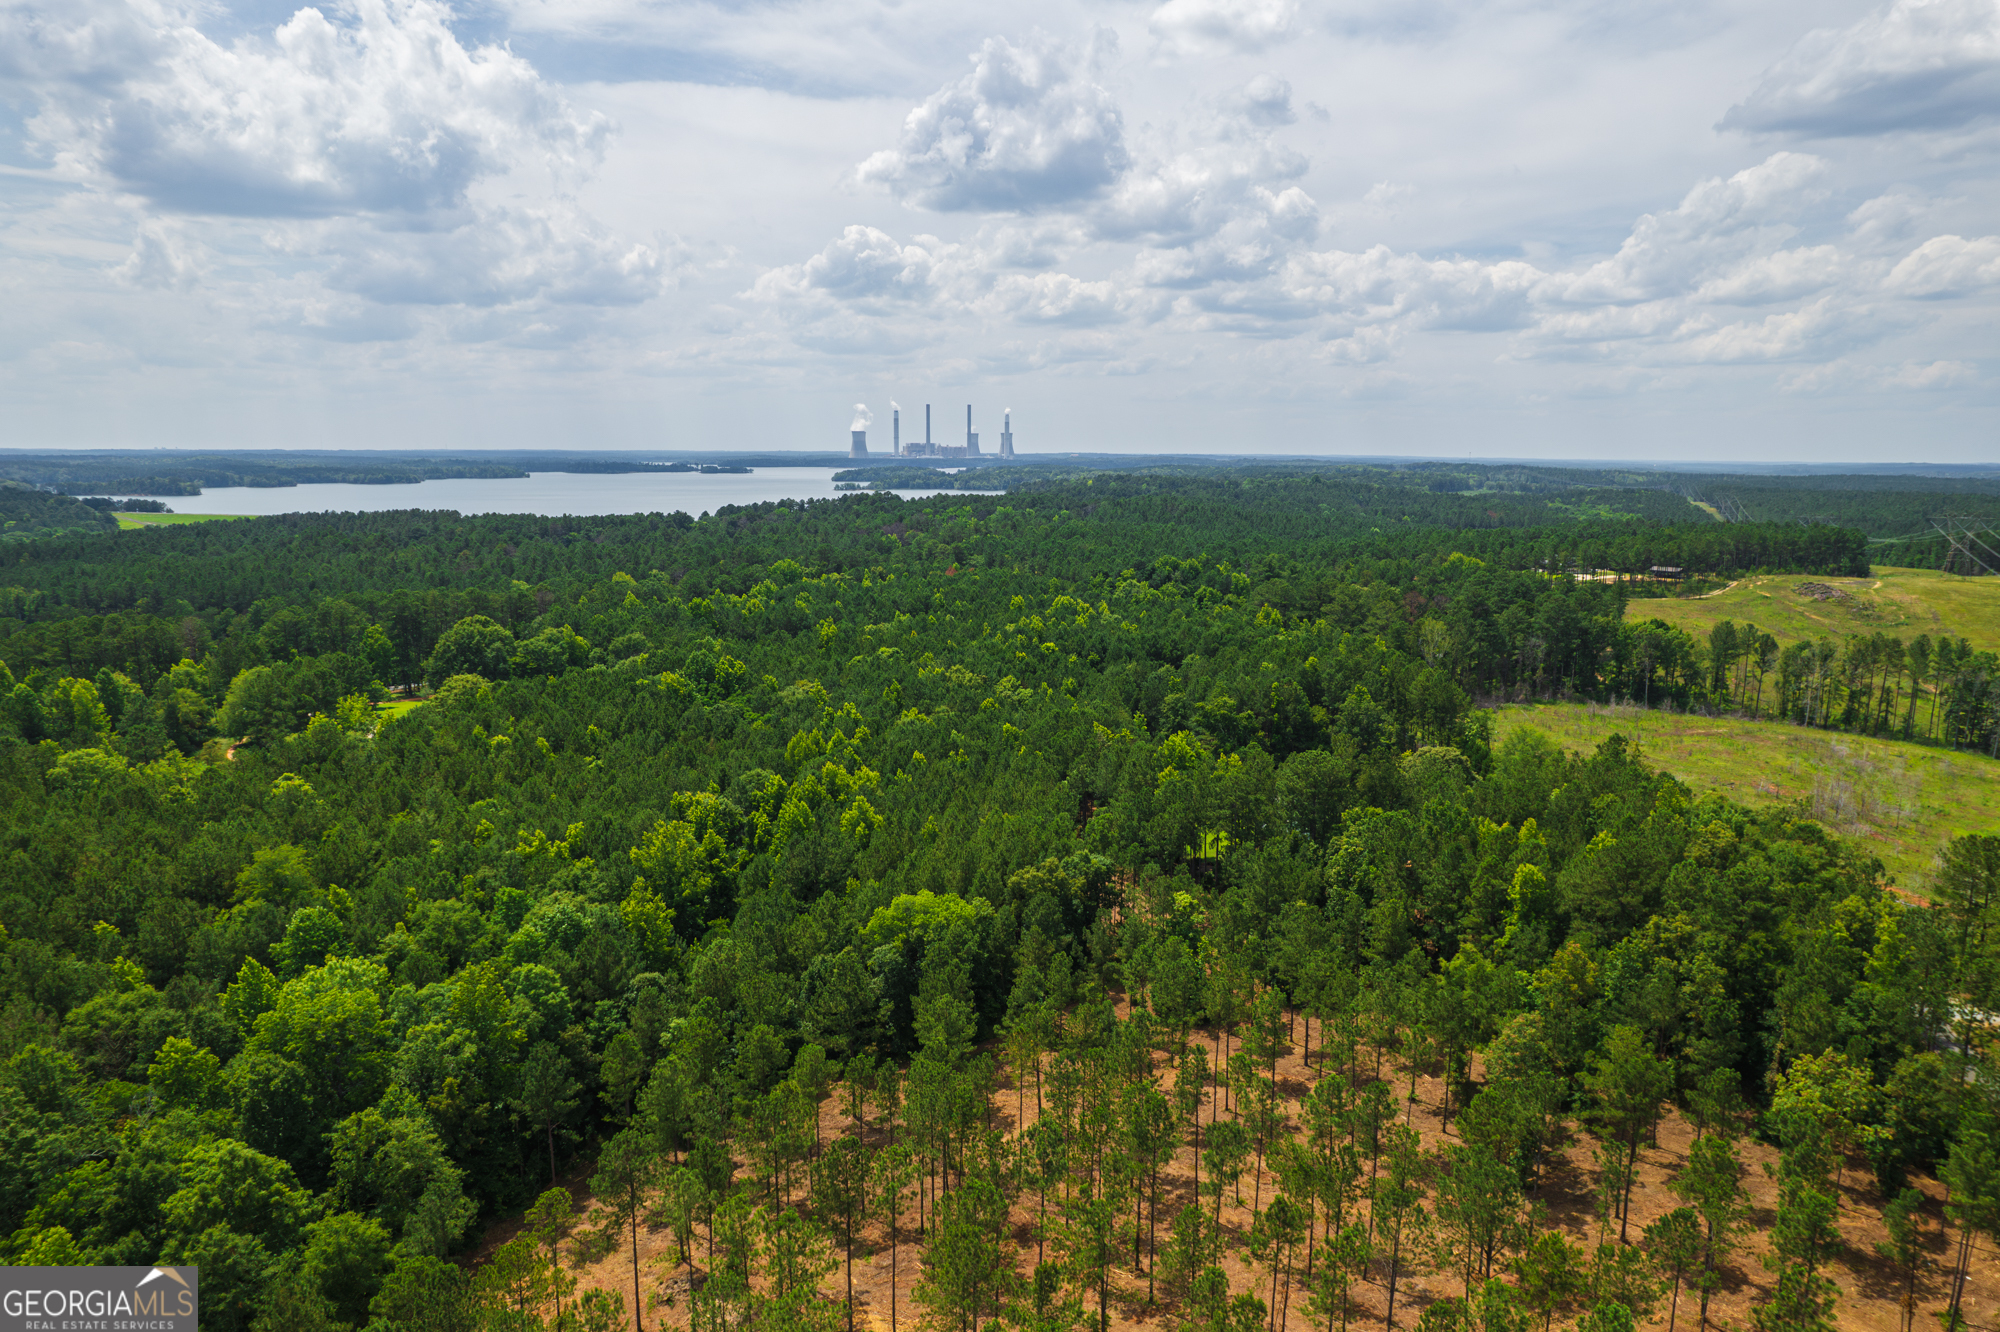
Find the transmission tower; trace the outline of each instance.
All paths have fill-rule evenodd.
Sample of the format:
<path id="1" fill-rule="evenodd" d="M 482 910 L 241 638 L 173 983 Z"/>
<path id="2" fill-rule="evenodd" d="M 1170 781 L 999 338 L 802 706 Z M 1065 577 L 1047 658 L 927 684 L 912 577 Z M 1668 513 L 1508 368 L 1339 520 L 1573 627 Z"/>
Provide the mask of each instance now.
<path id="1" fill-rule="evenodd" d="M 1967 575 L 2000 575 L 2000 551 L 1981 538 L 1993 536 L 1993 525 L 1967 516 L 1946 513 L 1933 518 L 1933 529 L 1946 540 L 1948 549 L 1942 566 L 1943 572 Z"/>

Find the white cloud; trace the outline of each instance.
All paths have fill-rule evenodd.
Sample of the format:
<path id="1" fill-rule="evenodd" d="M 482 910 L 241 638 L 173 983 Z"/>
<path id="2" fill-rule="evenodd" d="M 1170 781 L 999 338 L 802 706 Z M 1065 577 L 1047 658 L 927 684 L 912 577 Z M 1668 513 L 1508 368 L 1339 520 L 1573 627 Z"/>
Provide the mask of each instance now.
<path id="1" fill-rule="evenodd" d="M 1116 285 L 1109 281 L 1083 281 L 1063 272 L 1047 272 L 1031 276 L 1011 275 L 997 281 L 988 303 L 991 308 L 1027 323 L 1051 323 L 1087 325 L 1115 322 L 1123 317 L 1122 301 Z"/>
<path id="2" fill-rule="evenodd" d="M 1291 36 L 1298 12 L 1297 0 L 1167 0 L 1152 13 L 1148 28 L 1165 49 L 1187 56 L 1217 50 L 1258 52 Z"/>
<path id="3" fill-rule="evenodd" d="M 1322 221 L 1316 200 L 1296 183 L 1310 168 L 1305 156 L 1275 141 L 1274 133 L 1292 122 L 1289 83 L 1263 75 L 1193 109 L 1182 128 L 1165 127 L 1148 136 L 1135 165 L 1107 198 L 1086 213 L 1089 227 L 1099 239 L 1145 242 L 1134 268 L 1141 282 L 1162 287 L 1195 288 L 1223 281 L 1244 282 L 1270 275 L 1291 250 L 1316 238 Z"/>
<path id="4" fill-rule="evenodd" d="M 1776 313 L 1759 320 L 1738 322 L 1684 336 L 1666 349 L 1667 359 L 1712 364 L 1785 361 L 1803 358 L 1848 332 L 1854 321 L 1854 312 L 1843 309 L 1824 297 L 1798 310 Z"/>
<path id="5" fill-rule="evenodd" d="M 1642 393 L 1661 432 L 1751 454 L 1766 450 L 1760 408 L 1782 386 L 1813 441 L 1905 428 L 1940 455 L 1985 457 L 2000 333 L 2000 244 L 1987 42 L 1996 0 L 1727 7 L 1561 0 L 1451 7 L 1432 0 L 1300 6 L 1289 0 L 1155 0 L 1080 13 L 1048 3 L 928 7 L 887 0 L 494 0 L 246 0 L 0 0 L 0 210 L 0 381 L 13 427 L 49 442 L 124 437 L 128 420 L 215 422 L 214 442 L 268 438 L 269 422 L 233 429 L 244 401 L 322 402 L 350 436 L 391 441 L 380 420 L 423 422 L 411 444 L 533 442 L 589 419 L 597 441 L 653 446 L 662 392 L 694 437 L 737 440 L 744 412 L 826 414 L 820 432 L 855 398 L 989 398 L 981 377 L 1020 374 L 1023 417 L 1067 423 L 1069 448 L 1242 439 L 1383 440 L 1450 452 L 1477 412 L 1477 435 L 1514 454 L 1602 436 L 1584 417 Z M 1744 135 L 1711 132 L 1731 101 L 1738 129 L 1797 136 L 1806 154 L 1746 153 Z M 1856 143 L 1900 126 L 1928 137 Z"/>
<path id="6" fill-rule="evenodd" d="M 271 35 L 221 46 L 192 25 L 192 14 L 137 0 L 55 8 L 15 1 L 0 37 L 14 75 L 39 91 L 43 107 L 30 124 L 36 143 L 73 171 L 102 177 L 173 210 L 244 216 L 326 216 L 362 211 L 421 212 L 460 205 L 470 185 L 530 155 L 568 172 L 594 164 L 609 128 L 601 118 L 578 114 L 521 59 L 498 47 L 464 48 L 449 27 L 449 10 L 432 0 L 335 0 L 327 9 L 302 8 Z M 35 63 L 49 51 L 62 56 L 45 66 Z"/>
<path id="7" fill-rule="evenodd" d="M 1969 240 L 1954 234 L 1931 238 L 1898 263 L 1890 273 L 1885 286 L 1894 294 L 1910 297 L 1937 298 L 1961 296 L 2000 281 L 2000 236 L 1988 236 Z"/>
<path id="8" fill-rule="evenodd" d="M 1721 128 L 1751 131 L 1774 131 L 1829 138 L 1957 128 L 2000 115 L 2000 0 L 1896 0 L 1886 8 L 1848 27 L 1814 30 L 1767 72 L 1749 96 L 1725 115 Z"/>
<path id="9" fill-rule="evenodd" d="M 1291 105 L 1292 86 L 1288 81 L 1267 72 L 1254 77 L 1235 95 L 1234 100 L 1245 120 L 1260 127 L 1274 128 L 1295 123 L 1297 116 Z"/>
<path id="10" fill-rule="evenodd" d="M 1693 294 L 1697 301 L 1735 305 L 1757 305 L 1795 299 L 1820 291 L 1839 282 L 1853 267 L 1853 260 L 1834 245 L 1825 245 L 1782 250 L 1748 259 L 1703 282 Z"/>
<path id="11" fill-rule="evenodd" d="M 1846 217 L 1854 239 L 1858 244 L 1872 248 L 1895 245 L 1911 234 L 1932 208 L 1931 201 L 1906 189 L 1898 188 L 1864 201 Z"/>
<path id="12" fill-rule="evenodd" d="M 1387 181 L 1380 181 L 1373 185 L 1361 198 L 1365 206 L 1386 213 L 1393 212 L 1400 202 L 1414 193 L 1414 187 Z"/>
<path id="13" fill-rule="evenodd" d="M 138 287 L 179 290 L 191 289 L 211 264 L 205 247 L 186 236 L 181 229 L 157 219 L 146 219 L 140 223 L 130 256 L 113 271 L 119 280 Z"/>
<path id="14" fill-rule="evenodd" d="M 909 202 L 940 211 L 1025 212 L 1071 204 L 1100 195 L 1128 165 L 1122 116 L 1112 95 L 1091 77 L 1098 50 L 1075 51 L 1039 32 L 1019 45 L 998 37 L 988 39 L 972 58 L 973 71 L 935 93 L 907 116 L 898 148 L 875 152 L 858 169 L 858 178 Z"/>
<path id="15" fill-rule="evenodd" d="M 1792 372 L 1780 379 L 1780 387 L 1787 393 L 1800 394 L 1904 392 L 1938 392 L 1971 387 L 1981 380 L 1975 366 L 1961 360 L 1913 361 L 1895 365 L 1864 365 L 1840 358 Z"/>
<path id="16" fill-rule="evenodd" d="M 804 263 L 775 268 L 759 276 L 749 295 L 765 302 L 830 301 L 927 305 L 937 298 L 951 274 L 958 250 L 930 236 L 920 236 L 906 246 L 878 228 L 850 224 L 840 237 Z"/>
<path id="17" fill-rule="evenodd" d="M 1925 364 L 1913 362 L 1899 367 L 1886 376 L 1885 383 L 1893 387 L 1922 391 L 1938 390 L 1968 386 L 1980 379 L 1977 370 L 1967 362 L 1955 360 L 1941 360 Z"/>
<path id="18" fill-rule="evenodd" d="M 57 8 L 39 0 L 0 0 L 0 73 L 36 104 L 28 127 L 34 147 L 57 160 L 57 174 L 82 186 L 67 212 L 141 213 L 131 251 L 108 275 L 129 287 L 206 292 L 225 308 L 260 311 L 258 326 L 338 341 L 405 340 L 428 330 L 441 336 L 560 345 L 591 326 L 589 317 L 549 315 L 543 307 L 627 307 L 659 295 L 682 262 L 675 246 L 618 239 L 565 195 L 597 162 L 611 130 L 604 116 L 577 111 L 525 61 L 499 46 L 468 47 L 453 33 L 451 11 L 436 0 L 342 0 L 299 10 L 276 28 L 219 42 L 197 26 L 217 11 L 167 0 L 83 0 Z M 479 321 L 396 315 L 368 307 L 454 306 L 490 312 Z"/>
<path id="19" fill-rule="evenodd" d="M 1297 255 L 1287 264 L 1282 278 L 1289 293 L 1340 317 L 1373 321 L 1406 321 L 1420 327 L 1491 330 L 1520 327 L 1528 318 L 1530 298 L 1547 276 L 1533 266 L 1519 261 L 1429 260 L 1378 245 L 1363 253 L 1332 251 Z"/>
<path id="20" fill-rule="evenodd" d="M 1559 299 L 1585 304 L 1642 301 L 1685 290 L 1720 263 L 1736 260 L 1793 234 L 1790 222 L 1821 194 L 1826 163 L 1811 155 L 1781 152 L 1724 180 L 1715 178 L 1694 186 L 1675 210 L 1642 216 L 1616 254 L 1569 280 Z"/>

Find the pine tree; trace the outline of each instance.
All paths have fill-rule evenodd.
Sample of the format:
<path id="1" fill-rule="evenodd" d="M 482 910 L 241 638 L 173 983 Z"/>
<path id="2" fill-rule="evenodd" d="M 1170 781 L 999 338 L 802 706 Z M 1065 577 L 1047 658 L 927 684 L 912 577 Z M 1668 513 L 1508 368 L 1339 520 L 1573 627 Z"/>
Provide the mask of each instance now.
<path id="1" fill-rule="evenodd" d="M 594 1194 L 607 1205 L 609 1229 L 629 1229 L 635 1327 L 643 1332 L 643 1302 L 640 1292 L 638 1229 L 649 1196 L 658 1183 L 659 1159 L 650 1141 L 639 1132 L 627 1128 L 611 1140 L 602 1151 L 591 1187 Z"/>

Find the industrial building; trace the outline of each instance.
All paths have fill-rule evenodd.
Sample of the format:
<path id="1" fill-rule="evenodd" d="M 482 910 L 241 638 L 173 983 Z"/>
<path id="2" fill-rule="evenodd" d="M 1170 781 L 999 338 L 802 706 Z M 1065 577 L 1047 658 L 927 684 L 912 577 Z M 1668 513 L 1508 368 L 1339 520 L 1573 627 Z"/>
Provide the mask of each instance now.
<path id="1" fill-rule="evenodd" d="M 892 455 L 901 457 L 924 458 L 974 458 L 982 456 L 979 433 L 975 430 L 972 405 L 967 406 L 965 442 L 961 444 L 947 444 L 933 440 L 931 406 L 926 403 L 923 438 L 903 444 L 900 431 L 900 408 L 892 403 Z M 1011 408 L 1003 414 L 999 458 L 1010 459 L 1014 457 L 1013 435 L 1011 429 Z M 851 432 L 850 458 L 869 458 L 864 430 L 856 429 Z"/>

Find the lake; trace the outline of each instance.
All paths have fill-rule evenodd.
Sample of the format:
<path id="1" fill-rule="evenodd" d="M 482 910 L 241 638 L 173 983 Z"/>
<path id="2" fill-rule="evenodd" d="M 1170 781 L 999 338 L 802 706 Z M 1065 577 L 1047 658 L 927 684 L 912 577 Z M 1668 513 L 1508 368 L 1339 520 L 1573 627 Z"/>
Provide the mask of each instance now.
<path id="1" fill-rule="evenodd" d="M 578 516 L 681 511 L 697 516 L 723 506 L 785 500 L 829 498 L 857 492 L 836 491 L 832 479 L 835 469 L 824 467 L 769 467 L 742 474 L 660 473 L 602 474 L 539 472 L 525 478 L 430 480 L 415 484 L 371 485 L 334 483 L 275 488 L 241 487 L 207 488 L 198 496 L 164 497 L 171 508 L 181 513 L 267 515 L 300 512 L 360 512 L 409 509 L 454 510 L 463 514 L 501 513 Z M 981 492 L 900 489 L 893 493 L 912 498 L 941 494 L 969 494 Z"/>

